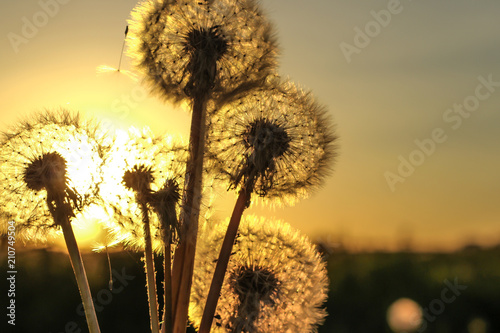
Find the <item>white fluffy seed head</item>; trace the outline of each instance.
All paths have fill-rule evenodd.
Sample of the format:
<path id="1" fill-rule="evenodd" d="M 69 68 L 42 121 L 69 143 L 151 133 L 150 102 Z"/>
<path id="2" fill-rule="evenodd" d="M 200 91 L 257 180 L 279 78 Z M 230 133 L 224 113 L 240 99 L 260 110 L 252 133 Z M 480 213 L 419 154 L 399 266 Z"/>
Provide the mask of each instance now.
<path id="1" fill-rule="evenodd" d="M 251 93 L 243 95 L 221 106 L 213 106 L 208 127 L 207 156 L 229 188 L 247 188 L 263 198 L 267 202 L 282 204 L 292 204 L 302 197 L 308 196 L 311 191 L 322 185 L 325 178 L 331 171 L 336 153 L 336 138 L 333 127 L 324 107 L 317 103 L 310 92 L 303 91 L 290 82 L 284 82 L 276 78 Z"/>
<path id="2" fill-rule="evenodd" d="M 77 114 L 64 109 L 54 111 L 45 111 L 37 113 L 2 133 L 0 144 L 0 233 L 5 232 L 8 221 L 15 221 L 18 239 L 44 243 L 58 235 L 59 231 L 53 220 L 49 206 L 55 197 L 64 197 L 77 209 L 83 210 L 98 199 L 102 176 L 101 169 L 105 155 L 104 139 L 95 123 L 83 119 Z"/>
<path id="3" fill-rule="evenodd" d="M 271 26 L 253 0 L 148 0 L 140 3 L 132 12 L 132 17 L 129 22 L 130 29 L 127 40 L 129 46 L 128 52 L 152 92 L 163 99 L 178 102 L 201 92 L 210 91 L 215 98 L 225 98 L 260 85 L 263 80 L 276 66 L 277 49 Z"/>
<path id="4" fill-rule="evenodd" d="M 307 238 L 283 222 L 270 219 L 247 216 L 242 220 L 225 277 L 212 328 L 212 332 L 315 332 L 317 325 L 321 323 L 327 314 L 322 307 L 327 297 L 328 279 L 325 265 L 315 247 Z M 199 327 L 203 310 L 223 238 L 228 223 L 222 223 L 199 236 L 190 308 L 190 318 L 195 327 Z"/>

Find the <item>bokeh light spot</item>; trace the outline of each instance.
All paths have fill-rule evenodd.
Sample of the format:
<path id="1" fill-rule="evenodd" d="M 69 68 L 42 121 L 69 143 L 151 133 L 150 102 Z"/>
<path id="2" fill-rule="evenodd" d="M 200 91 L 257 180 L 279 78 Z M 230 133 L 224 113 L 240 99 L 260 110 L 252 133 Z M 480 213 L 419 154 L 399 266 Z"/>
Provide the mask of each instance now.
<path id="1" fill-rule="evenodd" d="M 422 323 L 422 311 L 420 306 L 414 301 L 408 298 L 401 298 L 392 303 L 389 307 L 387 313 L 387 321 L 389 325 L 393 332 L 400 333 L 404 333 L 415 332 L 419 328 Z"/>

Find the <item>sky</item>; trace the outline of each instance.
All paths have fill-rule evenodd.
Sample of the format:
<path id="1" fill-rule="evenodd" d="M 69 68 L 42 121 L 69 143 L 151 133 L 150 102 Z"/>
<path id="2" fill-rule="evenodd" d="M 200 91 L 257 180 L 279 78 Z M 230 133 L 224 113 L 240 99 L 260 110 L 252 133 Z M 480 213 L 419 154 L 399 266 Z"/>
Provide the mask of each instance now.
<path id="1" fill-rule="evenodd" d="M 442 0 L 362 1 L 334 0 L 262 0 L 260 4 L 274 25 L 280 46 L 280 74 L 313 91 L 318 101 L 326 106 L 334 120 L 339 138 L 339 154 L 332 174 L 321 189 L 293 207 L 271 209 L 260 206 L 251 207 L 246 213 L 280 218 L 314 238 L 319 238 L 357 250 L 377 249 L 394 250 L 404 245 L 419 251 L 455 250 L 467 244 L 491 245 L 500 243 L 500 68 L 500 1 Z M 96 68 L 101 65 L 118 66 L 126 22 L 137 1 L 57 0 L 0 1 L 0 126 L 1 130 L 38 110 L 64 107 L 114 123 L 119 127 L 149 126 L 156 132 L 188 136 L 190 114 L 147 95 L 141 84 L 120 73 L 97 74 Z M 231 193 L 216 202 L 216 214 L 222 218 L 230 214 L 234 199 Z M 123 56 L 122 69 L 132 70 L 128 57 Z"/>

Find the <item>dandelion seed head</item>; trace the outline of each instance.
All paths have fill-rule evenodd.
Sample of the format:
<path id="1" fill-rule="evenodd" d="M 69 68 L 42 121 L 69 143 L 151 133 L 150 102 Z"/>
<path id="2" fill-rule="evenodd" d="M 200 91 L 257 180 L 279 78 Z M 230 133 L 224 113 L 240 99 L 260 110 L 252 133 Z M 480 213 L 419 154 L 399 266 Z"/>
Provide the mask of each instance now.
<path id="1" fill-rule="evenodd" d="M 191 57 L 200 58 L 195 60 L 202 61 L 201 56 L 211 56 L 216 60 L 220 60 L 227 51 L 228 47 L 228 43 L 220 31 L 220 26 L 213 26 L 209 28 L 203 28 L 193 29 L 188 32 L 184 45 L 185 51 L 191 54 Z M 200 63 L 198 66 L 202 66 Z"/>
<path id="2" fill-rule="evenodd" d="M 131 170 L 126 170 L 123 175 L 123 183 L 125 187 L 137 193 L 144 193 L 150 190 L 150 184 L 154 181 L 154 177 L 152 173 L 151 167 L 149 167 L 142 165 L 134 165 Z"/>
<path id="3" fill-rule="evenodd" d="M 25 241 L 42 242 L 52 240 L 59 235 L 58 229 L 53 220 L 48 204 L 54 195 L 66 196 L 76 209 L 83 209 L 97 200 L 102 177 L 100 171 L 103 161 L 105 148 L 102 143 L 104 139 L 94 122 L 84 120 L 76 113 L 63 109 L 56 111 L 43 111 L 3 132 L 0 142 L 0 219 L 0 232 L 4 232 L 4 227 L 7 221 L 16 221 L 17 236 Z"/>
<path id="4" fill-rule="evenodd" d="M 327 296 L 328 279 L 325 264 L 312 243 L 304 236 L 284 222 L 251 216 L 246 216 L 241 222 L 238 236 L 235 243 L 222 288 L 212 329 L 213 332 L 316 332 L 317 325 L 321 323 L 327 312 L 322 308 Z M 190 318 L 195 327 L 199 326 L 208 292 L 227 224 L 222 223 L 200 235 L 196 258 L 190 309 Z"/>
<path id="5" fill-rule="evenodd" d="M 232 287 L 234 291 L 238 296 L 240 302 L 244 301 L 250 295 L 256 295 L 257 300 L 266 303 L 273 303 L 273 298 L 275 298 L 278 290 L 279 282 L 274 273 L 264 267 L 252 266 L 242 266 L 233 272 L 233 276 L 229 279 L 233 283 Z"/>
<path id="6" fill-rule="evenodd" d="M 167 100 L 179 102 L 193 95 L 210 90 L 217 97 L 229 96 L 258 86 L 276 65 L 276 44 L 270 24 L 264 17 L 253 0 L 206 0 L 202 1 L 184 0 L 150 0 L 141 2 L 133 11 L 129 22 L 130 30 L 127 40 L 129 46 L 128 53 L 133 59 L 136 66 L 143 75 L 152 92 Z"/>
<path id="7" fill-rule="evenodd" d="M 181 189 L 177 180 L 173 179 L 167 179 L 161 189 L 151 194 L 149 201 L 149 203 L 156 213 L 157 213 L 160 220 L 160 225 L 163 232 L 168 234 L 171 242 L 175 241 L 179 232 L 178 217 L 177 215 L 178 211 L 177 209 L 181 199 Z"/>
<path id="8" fill-rule="evenodd" d="M 225 326 L 230 329 L 234 332 L 257 332 L 255 322 L 260 311 L 261 306 L 272 306 L 276 303 L 278 296 L 280 282 L 277 278 L 274 273 L 265 267 L 253 266 L 241 266 L 231 273 L 234 275 L 229 278 L 233 292 L 238 298 L 239 304 L 236 317 L 231 318 L 231 323 Z"/>
<path id="9" fill-rule="evenodd" d="M 274 79 L 266 85 L 221 106 L 210 104 L 214 108 L 210 119 L 207 144 L 208 150 L 207 156 L 231 189 L 246 188 L 252 191 L 269 202 L 277 204 L 292 204 L 298 199 L 306 196 L 313 190 L 321 185 L 332 167 L 335 155 L 335 136 L 331 122 L 324 108 L 317 103 L 309 92 L 305 92 L 292 84 Z"/>
<path id="10" fill-rule="evenodd" d="M 50 152 L 36 158 L 28 164 L 24 172 L 24 181 L 27 187 L 35 191 L 40 191 L 44 189 L 51 189 L 59 192 L 63 192 L 66 185 L 66 162 L 62 156 L 55 152 Z"/>

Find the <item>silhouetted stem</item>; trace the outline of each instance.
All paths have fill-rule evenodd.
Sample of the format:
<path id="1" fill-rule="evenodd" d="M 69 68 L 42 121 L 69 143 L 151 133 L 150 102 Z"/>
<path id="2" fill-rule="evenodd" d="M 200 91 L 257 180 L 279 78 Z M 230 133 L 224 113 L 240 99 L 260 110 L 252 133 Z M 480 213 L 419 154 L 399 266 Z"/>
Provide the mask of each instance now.
<path id="1" fill-rule="evenodd" d="M 208 94 L 199 94 L 193 98 L 193 108 L 189 143 L 190 157 L 186 167 L 186 176 L 184 193 L 181 214 L 181 228 L 180 241 L 175 253 L 172 275 L 174 333 L 182 333 L 186 331 L 190 295 L 197 238 L 198 225 L 201 197 L 203 163 L 203 159 L 205 144 L 205 133 L 206 103 Z"/>
<path id="2" fill-rule="evenodd" d="M 250 192 L 243 189 L 239 193 L 223 242 L 218 259 L 207 298 L 200 326 L 199 333 L 206 333 L 210 332 L 218 301 L 228 264 L 232 251 L 233 246 L 238 230 L 242 215 L 246 207 L 249 198 Z"/>
<path id="3" fill-rule="evenodd" d="M 151 326 L 152 333 L 159 333 L 159 317 L 158 312 L 157 297 L 155 275 L 154 260 L 153 256 L 151 236 L 149 215 L 147 206 L 145 202 L 139 202 L 141 210 L 144 231 L 145 249 L 145 263 L 146 267 L 147 289 L 149 305 Z"/>
<path id="4" fill-rule="evenodd" d="M 171 261 L 171 241 L 170 234 L 166 234 L 164 241 L 165 244 L 164 249 L 164 304 L 163 323 L 161 331 L 163 333 L 168 333 L 172 332 L 173 323 L 172 320 L 172 298 Z"/>
<path id="5" fill-rule="evenodd" d="M 100 330 L 92 298 L 91 293 L 86 274 L 80 252 L 70 223 L 69 218 L 66 214 L 55 214 L 60 216 L 61 221 L 56 221 L 56 224 L 61 225 L 64 237 L 68 251 L 72 267 L 76 278 L 80 293 L 89 330 L 90 333 L 100 333 Z"/>

